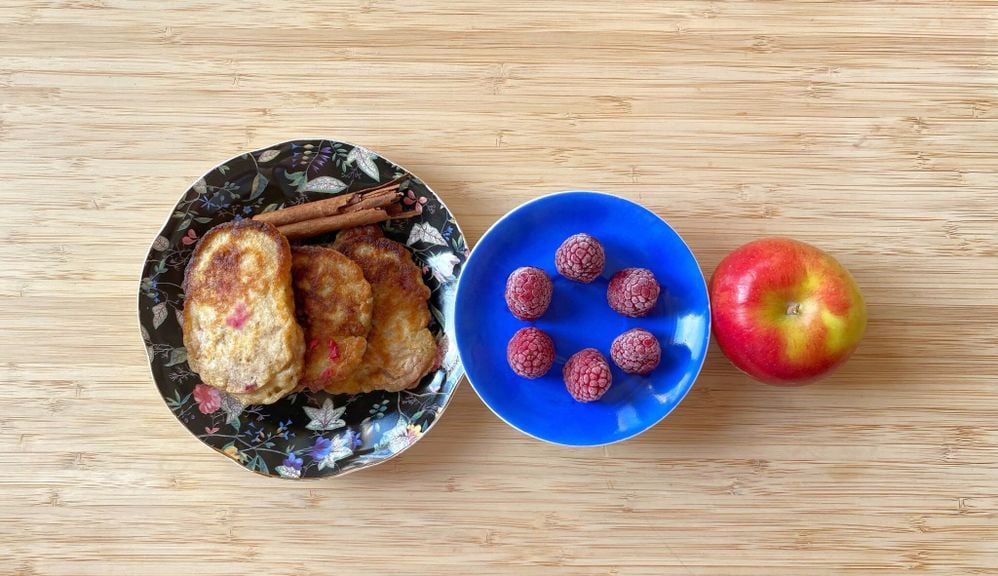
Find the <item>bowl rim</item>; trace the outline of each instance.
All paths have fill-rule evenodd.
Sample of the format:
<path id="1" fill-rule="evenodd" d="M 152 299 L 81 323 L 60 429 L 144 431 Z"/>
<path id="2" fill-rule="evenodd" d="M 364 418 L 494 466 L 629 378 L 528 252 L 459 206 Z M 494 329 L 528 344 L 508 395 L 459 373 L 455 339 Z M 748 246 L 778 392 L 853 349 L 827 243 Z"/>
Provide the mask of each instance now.
<path id="1" fill-rule="evenodd" d="M 540 437 L 513 424 L 493 408 L 482 396 L 466 369 L 464 377 L 481 401 L 496 416 L 512 428 L 529 437 L 554 445 L 575 448 L 587 448 L 611 445 L 629 440 L 657 426 L 679 406 L 692 389 L 700 375 L 709 352 L 712 320 L 709 289 L 701 264 L 684 238 L 663 218 L 655 212 L 636 201 L 612 193 L 590 190 L 571 189 L 544 194 L 518 205 L 494 222 L 478 240 L 468 257 L 465 269 L 474 256 L 475 251 L 490 234 L 507 219 L 524 209 L 540 201 L 559 196 L 572 195 L 606 196 L 632 204 L 656 217 L 680 240 L 693 259 L 699 272 L 706 301 L 706 330 L 704 338 L 706 342 L 704 352 L 695 371 L 690 385 L 671 408 L 655 421 L 628 435 L 611 441 L 592 443 L 567 443 Z M 464 268 L 458 280 L 455 295 L 455 303 L 459 302 L 464 277 Z M 462 353 L 463 348 L 460 342 L 460 331 L 456 331 L 455 338 L 463 369 L 465 363 Z M 458 308 L 455 304 L 455 324 L 458 323 Z"/>
<path id="2" fill-rule="evenodd" d="M 292 478 L 250 469 L 244 466 L 215 447 L 201 440 L 195 433 L 176 418 L 171 418 L 201 445 L 210 449 L 240 469 L 251 472 L 259 476 L 284 481 L 319 481 L 342 477 L 378 466 L 397 457 L 425 438 L 441 419 L 463 381 L 467 379 L 460 353 L 455 329 L 453 337 L 458 356 L 458 364 L 455 368 L 459 375 L 452 389 L 441 406 L 437 415 L 416 441 L 408 444 L 398 451 L 379 460 L 343 471 L 338 471 L 333 474 Z M 320 137 L 302 137 L 279 141 L 270 145 L 254 148 L 234 155 L 223 161 L 217 163 L 193 180 L 181 194 L 181 198 L 200 180 L 221 166 L 228 164 L 246 154 L 253 154 L 298 142 L 323 141 L 334 142 L 371 151 L 387 162 L 404 169 L 408 174 L 417 178 L 428 191 L 432 193 L 451 217 L 467 248 L 468 238 L 460 226 L 453 212 L 438 193 L 424 180 L 401 165 L 371 148 L 340 139 Z M 146 360 L 145 364 L 150 380 L 159 398 L 167 408 L 166 399 L 159 390 L 159 386 L 152 368 L 153 359 L 149 355 L 142 335 L 143 327 L 141 316 L 141 289 L 135 292 L 135 319 Z M 148 258 L 158 237 L 162 236 L 171 220 L 171 215 L 167 214 L 156 235 L 143 253 L 138 272 L 138 281 L 141 282 Z M 455 301 L 464 265 L 462 265 L 456 279 L 454 291 Z M 469 249 L 469 257 L 473 249 Z"/>

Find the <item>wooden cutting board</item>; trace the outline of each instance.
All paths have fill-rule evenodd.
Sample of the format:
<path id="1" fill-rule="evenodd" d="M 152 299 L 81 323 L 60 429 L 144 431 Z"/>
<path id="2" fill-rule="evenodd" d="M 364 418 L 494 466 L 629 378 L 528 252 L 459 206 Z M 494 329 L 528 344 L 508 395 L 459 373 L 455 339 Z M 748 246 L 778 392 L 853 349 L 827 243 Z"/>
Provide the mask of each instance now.
<path id="1" fill-rule="evenodd" d="M 0 574 L 514 574 L 629 575 L 998 574 L 998 3 L 986 1 L 749 2 L 453 1 L 230 2 L 125 0 L 20 1 L 0 6 Z M 341 479 L 298 483 L 265 479 L 241 470 L 192 438 L 172 417 L 150 382 L 135 316 L 138 273 L 149 243 L 181 192 L 205 170 L 242 151 L 301 136 L 333 137 L 365 144 L 417 172 L 445 198 L 472 242 L 504 212 L 531 198 L 560 189 L 598 189 L 640 201 L 666 218 L 688 241 L 708 274 L 729 250 L 755 237 L 782 234 L 812 242 L 835 254 L 859 278 L 870 308 L 869 335 L 854 359 L 834 377 L 808 388 L 785 390 L 754 384 L 735 371 L 714 347 L 693 392 L 667 420 L 639 438 L 605 448 L 571 450 L 535 442 L 500 423 L 465 384 L 437 428 L 414 448 L 387 465 Z"/>

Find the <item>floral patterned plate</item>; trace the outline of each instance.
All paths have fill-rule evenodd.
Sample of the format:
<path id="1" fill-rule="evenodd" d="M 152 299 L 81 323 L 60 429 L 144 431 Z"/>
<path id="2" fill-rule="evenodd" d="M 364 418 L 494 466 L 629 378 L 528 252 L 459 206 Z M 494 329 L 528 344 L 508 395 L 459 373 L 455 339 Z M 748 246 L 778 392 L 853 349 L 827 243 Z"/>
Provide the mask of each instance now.
<path id="1" fill-rule="evenodd" d="M 403 188 L 405 205 L 422 207 L 420 217 L 383 223 L 385 235 L 408 246 L 430 289 L 431 328 L 443 353 L 440 368 L 426 376 L 415 389 L 396 393 L 377 392 L 345 396 L 305 392 L 291 395 L 272 405 L 243 406 L 234 398 L 202 383 L 187 363 L 180 322 L 184 296 L 181 286 L 185 268 L 199 239 L 214 225 L 282 207 L 373 187 L 407 174 L 402 168 L 365 148 L 332 140 L 294 140 L 237 156 L 217 166 L 195 182 L 179 201 L 148 252 L 139 287 L 138 317 L 153 377 L 169 409 L 185 427 L 201 441 L 250 470 L 266 475 L 294 478 L 334 476 L 372 466 L 398 455 L 421 437 L 441 415 L 464 372 L 452 339 L 454 295 L 457 279 L 468 252 L 462 232 L 443 202 L 419 178 L 411 177 Z M 333 236 L 314 238 L 308 243 L 327 243 Z"/>

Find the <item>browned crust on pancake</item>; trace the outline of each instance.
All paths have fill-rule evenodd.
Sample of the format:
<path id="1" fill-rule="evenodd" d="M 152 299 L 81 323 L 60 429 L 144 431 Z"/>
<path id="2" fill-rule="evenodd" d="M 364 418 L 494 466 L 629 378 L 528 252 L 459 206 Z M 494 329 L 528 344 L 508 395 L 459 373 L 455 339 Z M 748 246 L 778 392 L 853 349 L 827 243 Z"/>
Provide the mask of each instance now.
<path id="1" fill-rule="evenodd" d="M 297 317 L 305 332 L 306 349 L 304 367 L 300 386 L 318 390 L 346 377 L 360 365 L 367 345 L 366 338 L 371 326 L 373 302 L 371 286 L 365 279 L 361 268 L 354 262 L 336 250 L 319 246 L 303 246 L 293 248 L 292 265 Z"/>
<path id="2" fill-rule="evenodd" d="M 412 259 L 412 254 L 404 246 L 393 240 L 386 238 L 358 238 L 346 243 L 340 250 L 349 258 L 358 263 L 364 272 L 364 276 L 370 284 L 399 281 L 398 285 L 401 290 L 424 302 L 430 298 L 430 290 L 423 282 L 423 276 L 422 272 Z M 363 244 L 367 244 L 379 250 L 394 253 L 397 260 L 382 257 L 370 259 L 366 259 L 358 254 L 358 250 Z M 426 310 L 426 322 L 430 320 L 430 311 Z"/>
<path id="3" fill-rule="evenodd" d="M 291 287 L 291 251 L 287 240 L 273 225 L 249 220 L 220 224 L 207 232 L 199 241 L 186 270 L 183 285 L 185 295 L 182 328 L 190 366 L 208 384 L 232 394 L 245 403 L 272 403 L 292 390 L 300 377 L 304 347 L 303 332 L 294 319 L 294 298 Z M 230 338 L 222 326 L 231 310 L 241 306 L 248 316 L 260 313 L 271 313 L 262 324 L 249 323 L 262 331 L 256 339 L 251 332 Z M 260 258 L 264 254 L 268 268 L 247 277 L 243 263 L 251 267 L 254 263 L 243 258 Z M 264 298 L 275 308 L 257 311 L 248 298 L 255 294 Z M 241 247 L 238 243 L 246 234 L 261 235 Z M 262 350 L 275 352 L 274 357 L 266 357 Z M 206 338 L 209 343 L 206 350 L 201 345 Z M 226 348 L 228 352 L 217 350 L 218 346 Z M 208 252 L 210 260 L 202 263 Z"/>
<path id="4" fill-rule="evenodd" d="M 420 268 L 413 262 L 411 253 L 402 245 L 390 239 L 359 235 L 342 243 L 339 250 L 359 264 L 372 288 L 374 299 L 372 327 L 368 335 L 368 345 L 361 365 L 350 377 L 327 388 L 330 393 L 354 393 L 375 390 L 399 391 L 416 385 L 432 368 L 437 352 L 435 340 L 427 328 L 431 316 L 426 303 L 431 291 L 423 282 Z"/>
<path id="5" fill-rule="evenodd" d="M 349 242 L 355 239 L 362 238 L 368 238 L 372 239 L 384 237 L 383 231 L 380 225 L 373 224 L 350 228 L 340 231 L 337 235 L 332 244 L 332 248 L 339 250 Z"/>
<path id="6" fill-rule="evenodd" d="M 359 264 L 367 280 L 372 284 L 398 281 L 398 285 L 403 293 L 410 294 L 414 298 L 425 302 L 430 297 L 430 291 L 423 281 L 421 271 L 413 262 L 411 253 L 400 243 L 386 238 L 373 238 L 363 237 L 347 241 L 339 250 L 347 256 Z M 395 255 L 395 259 L 382 257 L 372 258 L 366 258 L 359 253 L 364 244 Z M 429 320 L 429 312 L 427 308 L 426 312 L 427 324 Z"/>
<path id="7" fill-rule="evenodd" d="M 280 233 L 276 227 L 264 222 L 260 222 L 249 219 L 245 219 L 238 221 L 231 221 L 217 225 L 209 230 L 198 242 L 186 268 L 182 288 L 186 294 L 191 280 L 190 276 L 195 267 L 193 264 L 199 260 L 201 253 L 205 246 L 210 246 L 213 237 L 226 232 L 237 232 L 247 229 L 254 229 L 265 234 L 286 248 L 278 254 L 279 275 L 290 274 L 291 260 L 290 246 L 286 237 Z M 238 267 L 241 256 L 234 250 L 227 250 L 224 258 L 217 255 L 213 257 L 220 273 L 212 279 L 215 290 L 231 289 Z"/>
<path id="8" fill-rule="evenodd" d="M 345 320 L 340 326 L 345 334 L 364 337 L 370 329 L 370 321 L 362 318 L 370 313 L 370 285 L 366 280 L 361 269 L 355 262 L 336 250 L 320 246 L 297 246 L 292 249 L 292 273 L 296 290 L 296 315 L 300 321 L 307 322 L 310 317 L 323 317 L 330 307 L 334 305 L 344 312 Z M 367 303 L 341 298 L 339 294 L 335 294 L 330 298 L 323 299 L 309 298 L 309 294 L 303 290 L 299 290 L 300 284 L 306 282 L 311 285 L 341 282 L 356 282 L 367 287 L 368 296 Z M 332 266 L 347 266 L 357 271 L 353 277 L 330 277 L 328 273 L 331 266 L 323 266 L 320 259 L 328 259 L 337 261 Z"/>

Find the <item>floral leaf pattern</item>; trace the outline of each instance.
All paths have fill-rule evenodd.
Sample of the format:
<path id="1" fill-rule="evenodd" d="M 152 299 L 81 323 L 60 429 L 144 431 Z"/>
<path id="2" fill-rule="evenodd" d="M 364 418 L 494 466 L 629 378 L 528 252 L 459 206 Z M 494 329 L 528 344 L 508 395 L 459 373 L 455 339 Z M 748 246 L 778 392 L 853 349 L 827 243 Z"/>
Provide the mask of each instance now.
<path id="1" fill-rule="evenodd" d="M 339 179 L 329 176 L 322 176 L 315 179 L 308 181 L 304 186 L 302 190 L 306 192 L 320 192 L 330 194 L 334 194 L 342 191 L 346 189 L 347 185 Z"/>
<path id="2" fill-rule="evenodd" d="M 347 155 L 346 162 L 348 164 L 353 163 L 363 172 L 371 178 L 376 181 L 380 180 L 380 172 L 378 167 L 374 160 L 374 153 L 364 148 L 357 146 Z"/>
<path id="3" fill-rule="evenodd" d="M 318 463 L 318 469 L 321 470 L 327 467 L 331 467 L 335 466 L 337 462 L 346 458 L 353 454 L 353 450 L 350 445 L 351 432 L 347 432 L 338 435 L 332 439 L 329 453 Z"/>
<path id="4" fill-rule="evenodd" d="M 293 479 L 299 479 L 301 476 L 301 468 L 295 468 L 290 466 L 280 465 L 275 468 L 275 469 L 281 477 Z"/>
<path id="5" fill-rule="evenodd" d="M 432 245 L 446 245 L 447 243 L 440 231 L 425 222 L 421 222 L 413 225 L 406 243 L 407 246 L 412 246 L 420 242 Z"/>
<path id="6" fill-rule="evenodd" d="M 422 430 L 420 426 L 411 423 L 404 419 L 400 418 L 396 425 L 386 435 L 381 445 L 391 452 L 397 452 L 402 450 L 416 441 L 422 434 Z"/>
<path id="7" fill-rule="evenodd" d="M 238 430 L 240 426 L 240 416 L 244 410 L 243 404 L 233 396 L 229 394 L 224 394 L 221 400 L 221 408 L 226 415 L 225 424 L 232 426 Z"/>
<path id="8" fill-rule="evenodd" d="M 451 252 L 447 251 L 434 254 L 426 258 L 426 264 L 440 282 L 445 282 L 454 278 L 454 269 L 462 262 L 459 258 Z"/>
<path id="9" fill-rule="evenodd" d="M 262 194 L 269 182 L 267 178 L 261 174 L 257 174 L 254 178 L 252 184 L 251 193 L 247 200 L 251 201 L 254 200 Z"/>
<path id="10" fill-rule="evenodd" d="M 280 153 L 280 149 L 273 149 L 262 152 L 258 157 L 258 162 L 265 163 L 270 161 L 277 157 Z"/>
<path id="11" fill-rule="evenodd" d="M 165 366 L 174 366 L 182 363 L 187 361 L 187 353 L 186 348 L 182 347 L 172 349 L 170 352 L 168 359 L 165 363 Z"/>
<path id="12" fill-rule="evenodd" d="M 294 186 L 296 191 L 300 191 L 304 186 L 306 182 L 306 175 L 304 171 L 299 172 L 285 172 L 284 176 L 290 184 Z"/>
<path id="13" fill-rule="evenodd" d="M 430 328 L 441 349 L 440 369 L 427 375 L 414 389 L 397 393 L 377 392 L 353 395 L 299 392 L 268 406 L 244 406 L 233 396 L 206 385 L 188 363 L 182 336 L 183 274 L 197 243 L 209 229 L 220 223 L 365 188 L 397 178 L 408 172 L 371 151 L 329 140 L 303 140 L 280 144 L 234 158 L 204 175 L 179 200 L 162 230 L 154 236 L 138 286 L 140 326 L 154 380 L 169 410 L 195 437 L 245 468 L 257 473 L 292 479 L 338 475 L 389 459 L 418 440 L 442 413 L 464 371 L 444 329 L 452 322 L 454 288 L 469 250 L 458 227 L 434 193 L 415 176 L 408 181 L 405 199 L 421 208 L 420 217 L 386 222 L 381 225 L 386 236 L 407 245 L 430 290 Z M 329 242 L 330 237 L 316 238 L 315 243 Z"/>
<path id="14" fill-rule="evenodd" d="M 166 302 L 161 302 L 161 303 L 154 305 L 152 309 L 152 324 L 154 329 L 159 328 L 166 319 L 167 313 Z"/>
<path id="15" fill-rule="evenodd" d="M 327 398 L 324 402 L 321 408 L 304 407 L 304 410 L 311 420 L 306 426 L 307 430 L 322 431 L 334 430 L 345 426 L 345 421 L 341 419 L 346 407 L 334 408 L 332 399 Z"/>
<path id="16" fill-rule="evenodd" d="M 157 236 L 151 248 L 156 251 L 161 252 L 168 249 L 170 246 L 168 239 L 163 236 Z"/>

